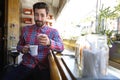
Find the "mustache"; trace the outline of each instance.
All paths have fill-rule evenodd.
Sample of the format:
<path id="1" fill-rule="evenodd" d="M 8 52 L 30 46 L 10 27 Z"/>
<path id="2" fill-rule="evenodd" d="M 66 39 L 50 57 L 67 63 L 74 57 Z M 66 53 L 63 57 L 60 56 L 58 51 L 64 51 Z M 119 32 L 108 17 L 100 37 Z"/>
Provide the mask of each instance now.
<path id="1" fill-rule="evenodd" d="M 34 21 L 37 22 L 41 22 L 43 21 L 37 20 Z"/>

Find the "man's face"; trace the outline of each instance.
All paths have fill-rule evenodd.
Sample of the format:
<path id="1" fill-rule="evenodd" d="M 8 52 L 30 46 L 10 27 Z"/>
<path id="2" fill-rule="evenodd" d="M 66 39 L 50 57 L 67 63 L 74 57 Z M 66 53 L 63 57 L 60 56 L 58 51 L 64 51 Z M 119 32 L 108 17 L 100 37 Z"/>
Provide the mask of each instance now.
<path id="1" fill-rule="evenodd" d="M 34 18 L 35 22 L 38 27 L 42 27 L 45 23 L 47 18 L 46 10 L 44 9 L 35 9 L 34 14 Z"/>

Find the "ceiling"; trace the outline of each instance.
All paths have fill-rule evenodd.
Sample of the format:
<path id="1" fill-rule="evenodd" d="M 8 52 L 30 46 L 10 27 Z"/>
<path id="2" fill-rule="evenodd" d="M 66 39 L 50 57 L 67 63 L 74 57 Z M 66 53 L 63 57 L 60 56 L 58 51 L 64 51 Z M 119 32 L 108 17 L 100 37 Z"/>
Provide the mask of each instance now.
<path id="1" fill-rule="evenodd" d="M 69 0 L 20 0 L 21 2 L 22 7 L 25 8 L 23 7 L 28 8 L 32 8 L 32 5 L 36 2 L 41 2 L 39 1 L 44 2 L 45 2 L 49 5 L 50 9 L 50 15 L 51 13 L 54 17 L 56 19 L 59 15 L 63 8 L 67 2 Z"/>

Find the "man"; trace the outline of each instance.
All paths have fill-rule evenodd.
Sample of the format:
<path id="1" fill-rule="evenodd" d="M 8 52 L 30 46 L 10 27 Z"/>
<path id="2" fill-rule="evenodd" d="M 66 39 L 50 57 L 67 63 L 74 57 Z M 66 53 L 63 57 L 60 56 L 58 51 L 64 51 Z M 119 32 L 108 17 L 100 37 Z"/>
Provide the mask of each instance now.
<path id="1" fill-rule="evenodd" d="M 49 65 L 48 60 L 48 56 L 51 50 L 62 52 L 64 48 L 62 41 L 59 35 L 57 30 L 49 27 L 46 24 L 46 20 L 48 16 L 49 11 L 48 6 L 46 3 L 42 2 L 38 2 L 33 5 L 34 16 L 35 24 L 31 26 L 29 26 L 23 27 L 21 34 L 20 39 L 17 46 L 17 50 L 23 54 L 24 54 L 22 58 L 24 58 L 23 59 L 20 65 L 14 69 L 11 73 L 9 73 L 6 75 L 4 80 L 23 80 L 27 78 L 27 79 L 32 80 L 50 80 Z M 36 56 L 32 56 L 30 55 L 29 46 L 32 45 L 38 45 L 38 55 Z"/>

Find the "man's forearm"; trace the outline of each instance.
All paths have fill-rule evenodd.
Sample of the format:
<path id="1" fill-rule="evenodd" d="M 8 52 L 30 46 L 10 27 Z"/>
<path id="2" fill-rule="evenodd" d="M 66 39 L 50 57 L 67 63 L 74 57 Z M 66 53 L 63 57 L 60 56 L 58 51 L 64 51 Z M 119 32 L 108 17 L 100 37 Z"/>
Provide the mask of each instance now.
<path id="1" fill-rule="evenodd" d="M 17 45 L 17 50 L 20 52 L 22 52 L 23 46 Z"/>
<path id="2" fill-rule="evenodd" d="M 51 42 L 50 49 L 60 52 L 62 52 L 64 49 L 63 43 L 61 42 L 56 42 L 53 40 L 51 40 Z"/>

